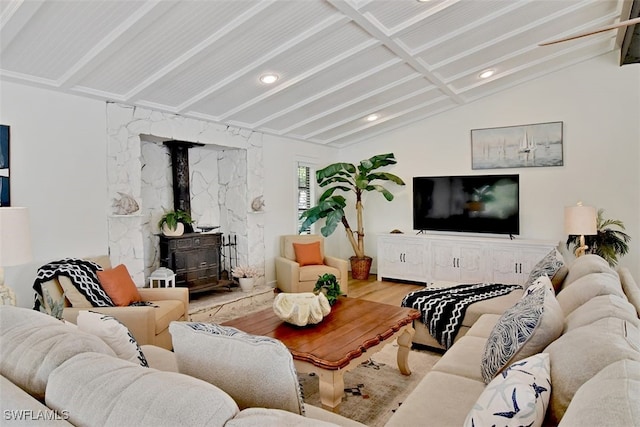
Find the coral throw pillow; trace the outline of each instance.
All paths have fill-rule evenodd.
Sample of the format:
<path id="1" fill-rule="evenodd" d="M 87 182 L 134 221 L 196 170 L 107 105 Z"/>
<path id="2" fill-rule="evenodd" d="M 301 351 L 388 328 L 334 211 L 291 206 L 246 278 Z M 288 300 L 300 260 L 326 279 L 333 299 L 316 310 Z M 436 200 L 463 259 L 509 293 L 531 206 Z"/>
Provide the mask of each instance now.
<path id="1" fill-rule="evenodd" d="M 121 264 L 114 268 L 97 272 L 98 278 L 103 289 L 117 306 L 127 306 L 134 302 L 140 302 L 142 299 L 135 284 L 132 279 L 125 265 Z"/>
<path id="2" fill-rule="evenodd" d="M 317 241 L 312 243 L 307 244 L 297 243 L 293 243 L 295 253 L 296 257 L 296 261 L 300 266 L 311 265 L 322 265 L 324 262 L 320 249 L 320 243 L 321 242 Z"/>

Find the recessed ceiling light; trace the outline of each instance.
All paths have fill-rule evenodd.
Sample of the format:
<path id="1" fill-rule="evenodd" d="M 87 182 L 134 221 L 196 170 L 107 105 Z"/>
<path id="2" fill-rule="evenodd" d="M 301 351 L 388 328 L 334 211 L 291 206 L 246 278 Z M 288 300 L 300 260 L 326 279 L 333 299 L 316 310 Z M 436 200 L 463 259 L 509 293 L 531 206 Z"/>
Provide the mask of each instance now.
<path id="1" fill-rule="evenodd" d="M 269 73 L 270 74 L 265 74 L 261 76 L 260 77 L 260 81 L 265 84 L 272 84 L 276 82 L 279 78 L 279 76 L 275 74 Z"/>
<path id="2" fill-rule="evenodd" d="M 493 69 L 489 69 L 482 71 L 479 75 L 480 78 L 485 79 L 491 77 L 493 74 L 494 76 L 495 70 Z"/>
<path id="3" fill-rule="evenodd" d="M 372 114 L 366 117 L 367 122 L 368 121 L 371 122 L 376 120 L 379 119 L 379 115 L 377 114 Z"/>

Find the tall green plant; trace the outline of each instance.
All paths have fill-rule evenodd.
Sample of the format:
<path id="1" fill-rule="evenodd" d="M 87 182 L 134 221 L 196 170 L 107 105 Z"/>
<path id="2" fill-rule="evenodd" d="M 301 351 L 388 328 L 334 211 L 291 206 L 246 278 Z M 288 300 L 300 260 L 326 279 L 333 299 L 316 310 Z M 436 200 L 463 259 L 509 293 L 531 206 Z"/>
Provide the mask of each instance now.
<path id="1" fill-rule="evenodd" d="M 332 234 L 341 222 L 344 226 L 347 237 L 357 258 L 365 258 L 364 247 L 363 206 L 362 197 L 365 192 L 374 191 L 381 193 L 388 201 L 394 200 L 393 194 L 381 185 L 374 182 L 381 181 L 389 181 L 399 185 L 405 185 L 404 181 L 396 175 L 386 172 L 373 172 L 380 168 L 397 163 L 393 153 L 389 153 L 374 156 L 361 161 L 357 167 L 350 163 L 334 163 L 316 172 L 316 179 L 320 187 L 328 187 L 320 197 L 317 205 L 305 211 L 300 218 L 303 222 L 299 230 L 303 230 L 321 219 L 325 219 L 325 223 L 321 230 L 321 234 L 326 237 Z M 353 192 L 356 199 L 355 206 L 357 217 L 357 228 L 355 232 L 351 228 L 344 211 L 347 205 L 347 200 L 342 195 L 334 194 L 336 191 Z"/>
<path id="2" fill-rule="evenodd" d="M 613 267 L 618 264 L 618 256 L 625 255 L 628 251 L 628 242 L 632 238 L 621 230 L 625 230 L 623 222 L 619 220 L 604 219 L 604 209 L 599 209 L 597 213 L 597 235 L 585 235 L 585 243 L 588 247 L 588 251 L 593 254 L 597 254 L 603 258 Z M 573 246 L 579 246 L 579 240 L 580 236 L 573 235 L 569 235 L 566 244 L 569 249 Z M 619 231 L 610 227 L 618 227 Z"/>

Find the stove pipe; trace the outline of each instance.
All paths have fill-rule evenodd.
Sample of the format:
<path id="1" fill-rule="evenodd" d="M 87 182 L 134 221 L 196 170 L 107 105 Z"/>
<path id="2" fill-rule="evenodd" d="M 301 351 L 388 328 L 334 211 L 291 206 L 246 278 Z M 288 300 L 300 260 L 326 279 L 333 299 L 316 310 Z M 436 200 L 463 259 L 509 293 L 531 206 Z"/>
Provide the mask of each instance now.
<path id="1" fill-rule="evenodd" d="M 181 210 L 186 212 L 191 216 L 190 191 L 190 179 L 189 166 L 188 149 L 195 146 L 203 146 L 204 144 L 193 143 L 185 141 L 172 140 L 163 142 L 169 148 L 171 159 L 171 163 L 173 182 L 173 198 L 174 210 Z"/>

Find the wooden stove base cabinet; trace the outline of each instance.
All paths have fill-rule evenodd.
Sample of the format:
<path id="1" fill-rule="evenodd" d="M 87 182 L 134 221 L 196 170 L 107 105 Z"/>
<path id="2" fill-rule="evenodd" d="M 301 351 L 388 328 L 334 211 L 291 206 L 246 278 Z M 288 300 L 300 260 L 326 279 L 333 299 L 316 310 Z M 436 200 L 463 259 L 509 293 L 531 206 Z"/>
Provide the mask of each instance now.
<path id="1" fill-rule="evenodd" d="M 176 286 L 188 287 L 190 295 L 229 285 L 226 281 L 220 281 L 222 233 L 186 233 L 181 236 L 176 237 L 160 236 L 160 262 L 161 266 L 169 268 L 176 273 Z"/>

